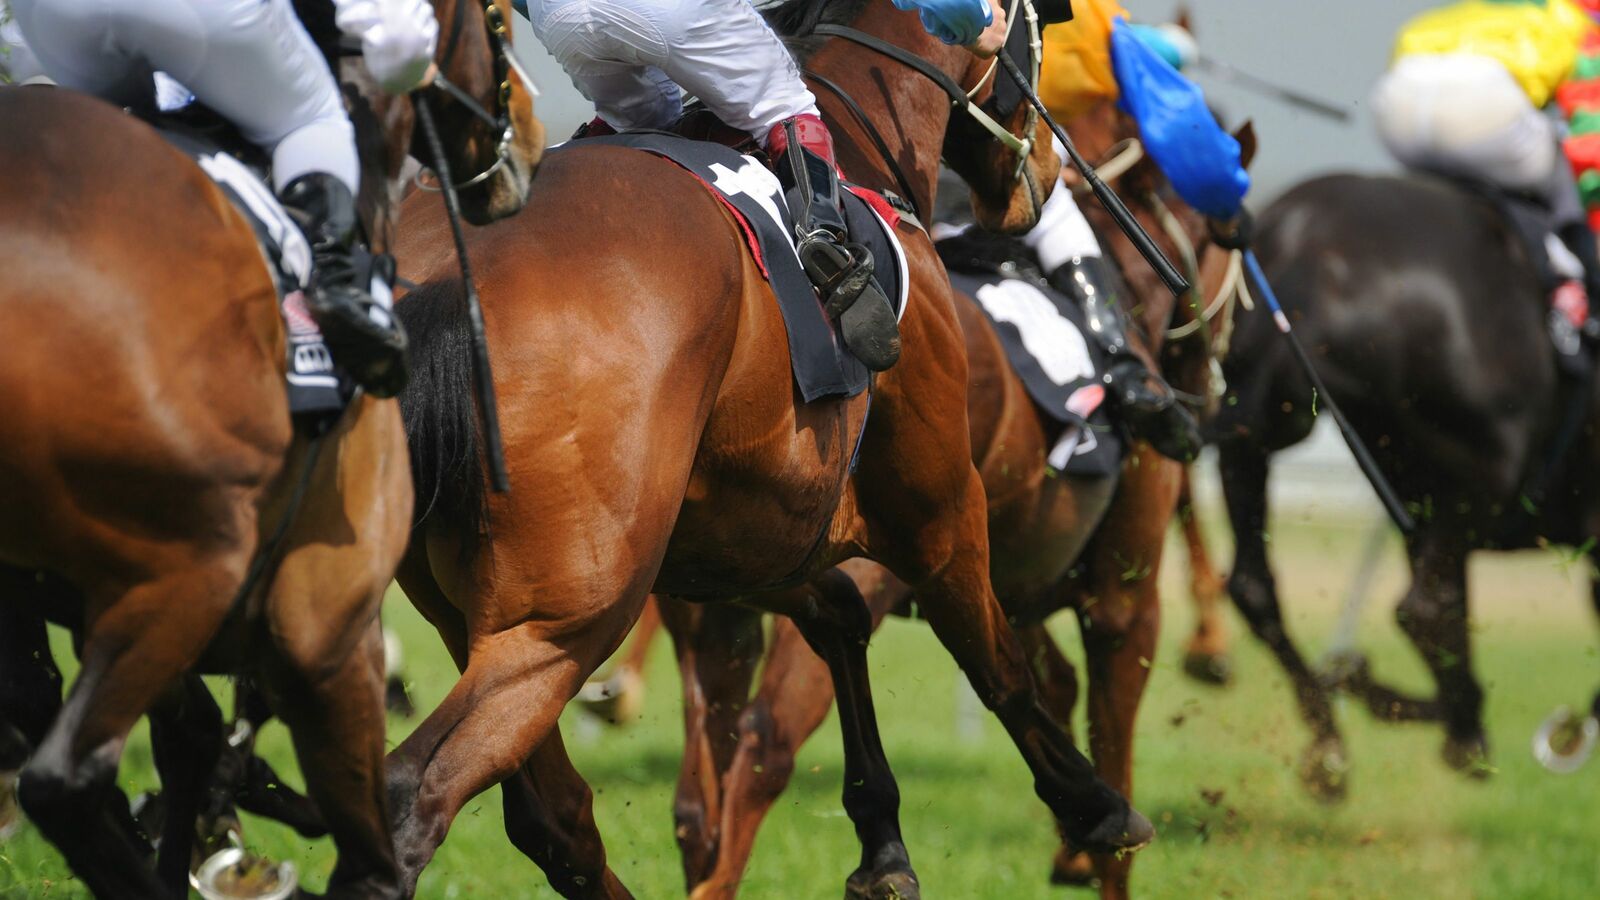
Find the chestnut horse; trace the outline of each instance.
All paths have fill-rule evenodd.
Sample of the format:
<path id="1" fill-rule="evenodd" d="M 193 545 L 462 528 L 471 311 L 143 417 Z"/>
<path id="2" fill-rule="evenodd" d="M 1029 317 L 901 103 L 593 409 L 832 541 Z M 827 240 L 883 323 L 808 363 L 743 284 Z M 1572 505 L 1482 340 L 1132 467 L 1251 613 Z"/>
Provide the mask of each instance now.
<path id="1" fill-rule="evenodd" d="M 399 578 L 409 597 L 440 631 L 464 674 L 445 700 L 391 755 L 388 770 L 400 858 L 411 886 L 466 800 L 503 781 L 508 834 L 567 896 L 625 896 L 594 826 L 588 789 L 569 761 L 555 725 L 563 706 L 626 635 L 651 590 L 706 599 L 733 597 L 798 616 L 805 632 L 850 661 L 842 695 L 856 701 L 845 798 L 864 850 L 850 889 L 859 893 L 915 895 L 916 882 L 898 833 L 898 792 L 878 744 L 862 654 L 871 618 L 860 598 L 788 608 L 770 590 L 859 555 L 881 561 L 917 590 L 936 632 L 1012 735 L 1034 776 L 1038 793 L 1076 843 L 1108 852 L 1139 847 L 1153 834 L 1148 822 L 1102 781 L 1044 709 L 989 584 L 984 490 L 966 440 L 966 362 L 947 278 L 926 236 L 908 225 L 899 229 L 912 270 L 912 298 L 902 322 L 905 356 L 865 396 L 805 404 L 796 397 L 781 317 L 735 221 L 705 189 L 670 163 L 623 147 L 574 147 L 546 161 L 527 213 L 472 235 L 494 351 L 512 491 L 486 495 L 465 371 L 453 350 L 466 325 L 438 217 L 410 217 L 401 244 L 419 288 L 397 307 L 416 341 L 419 374 L 404 397 L 421 518 Z M 862 118 L 832 116 L 845 173 L 871 188 L 892 188 L 896 179 L 863 130 L 870 122 L 907 177 L 917 208 L 930 209 L 941 154 L 974 185 L 978 217 L 994 229 L 1030 227 L 1059 167 L 1041 128 L 1029 158 L 1021 161 L 954 110 L 945 90 L 912 67 L 842 38 L 812 42 L 806 65 L 854 97 Z M 796 0 L 775 14 L 781 31 L 808 35 L 818 21 L 844 23 L 908 51 L 991 102 L 987 63 L 929 37 L 913 14 L 863 0 Z M 1030 119 L 1019 107 L 1007 127 Z"/>
<path id="2" fill-rule="evenodd" d="M 286 405 L 285 333 L 274 287 L 251 226 L 201 169 L 140 120 L 84 95 L 43 88 L 0 90 L 0 164 L 9 176 L 0 187 L 0 331 L 17 338 L 0 363 L 0 480 L 8 491 L 0 510 L 0 579 L 8 588 L 0 716 L 35 747 L 17 787 L 23 808 L 93 893 L 107 898 L 184 894 L 192 816 L 168 829 L 179 848 L 152 872 L 114 781 L 128 731 L 157 702 L 184 708 L 192 669 L 255 672 L 291 730 L 311 794 L 326 817 L 340 854 L 329 893 L 355 897 L 393 896 L 401 888 L 382 791 L 383 679 L 378 607 L 406 543 L 411 497 L 398 405 L 361 396 L 321 435 L 296 434 Z M 496 174 L 462 197 L 472 216 L 485 221 L 519 208 L 543 144 L 526 85 L 496 94 L 498 66 L 483 7 L 468 0 L 438 0 L 440 21 L 467 25 L 437 61 L 452 81 L 517 126 L 509 145 L 449 103 L 439 117 L 461 128 L 449 152 L 463 170 L 481 171 L 503 158 Z M 353 119 L 391 141 L 383 161 L 397 175 L 410 132 L 409 103 L 374 97 L 355 102 Z M 44 641 L 46 616 L 76 628 L 83 666 L 63 704 Z M 192 807 L 218 748 L 201 746 L 162 760 L 170 792 Z M 384 213 L 399 184 L 368 180 L 367 210 Z M 370 221 L 379 248 L 388 239 L 386 213 Z"/>
<path id="3" fill-rule="evenodd" d="M 1078 690 L 1075 672 L 1043 625 L 1048 615 L 1068 607 L 1078 612 L 1088 656 L 1090 740 L 1098 772 L 1123 794 L 1131 793 L 1133 724 L 1160 628 L 1157 579 L 1164 541 L 1175 507 L 1180 466 L 1139 443 L 1118 478 L 1047 474 L 1045 459 L 1062 427 L 1039 412 L 1006 358 L 993 328 L 970 297 L 956 303 L 969 367 L 967 399 L 972 450 L 987 493 L 993 586 L 1024 647 L 1051 716 L 1068 730 Z M 799 745 L 821 724 L 834 698 L 825 675 L 833 662 L 808 650 L 809 638 L 783 619 L 775 622 L 758 693 L 746 703 L 763 648 L 759 617 L 749 610 L 691 606 L 663 597 L 662 612 L 678 654 L 684 689 L 686 750 L 675 809 L 687 882 L 695 898 L 732 897 L 748 861 L 759 824 L 788 781 Z M 1190 340 L 1163 348 L 1175 300 L 1101 209 L 1086 209 L 1133 289 L 1121 295 L 1177 385 L 1204 395 L 1209 376 L 1209 340 Z M 1207 246 L 1205 221 L 1174 198 L 1162 198 L 1159 170 L 1145 161 L 1119 179 L 1117 186 L 1173 259 L 1198 258 L 1187 249 Z M 852 560 L 839 568 L 850 577 L 819 583 L 809 590 L 857 592 L 866 598 L 875 622 L 923 598 L 879 564 Z M 1096 876 L 1107 897 L 1125 896 L 1131 859 L 1127 854 L 1083 854 L 1069 836 L 1055 862 L 1054 880 L 1081 884 Z M 1135 130 L 1132 121 L 1106 103 L 1067 125 L 1086 154 L 1102 155 Z M 1184 248 L 1176 245 L 1155 214 L 1163 202 L 1182 226 Z M 1209 253 L 1202 283 L 1217 288 L 1225 255 Z M 1179 314 L 1190 320 L 1212 304 L 1194 303 Z M 1242 132 L 1248 161 L 1254 135 Z M 1201 338 L 1206 328 L 1184 329 Z"/>

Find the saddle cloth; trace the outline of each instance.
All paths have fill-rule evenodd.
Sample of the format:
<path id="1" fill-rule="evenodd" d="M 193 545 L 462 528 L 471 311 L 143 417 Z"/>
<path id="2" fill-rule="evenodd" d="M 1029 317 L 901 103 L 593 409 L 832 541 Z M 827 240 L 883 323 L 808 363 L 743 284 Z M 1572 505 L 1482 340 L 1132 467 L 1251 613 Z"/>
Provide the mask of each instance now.
<path id="1" fill-rule="evenodd" d="M 178 122 L 159 120 L 154 124 L 165 139 L 196 162 L 252 226 L 266 266 L 273 277 L 286 330 L 287 386 L 290 413 L 300 418 L 340 414 L 354 392 L 354 386 L 337 368 L 319 330 L 307 310 L 304 291 L 312 271 L 312 251 L 306 237 L 269 188 L 263 172 L 245 162 L 229 150 L 232 144 Z M 373 278 L 374 296 L 382 302 L 392 296 L 384 278 Z"/>
<path id="2" fill-rule="evenodd" d="M 953 287 L 973 298 L 995 329 L 1010 364 L 1038 408 L 1064 429 L 1047 458 L 1052 469 L 1072 475 L 1109 476 L 1119 469 L 1126 444 L 1109 411 L 1102 376 L 1108 360 L 1096 344 L 1086 338 L 1086 318 L 1075 301 L 1052 288 L 1031 265 L 1000 264 L 992 266 L 971 264 L 969 254 L 944 254 Z M 1005 240 L 1022 259 L 1030 252 L 1019 242 Z"/>
<path id="3" fill-rule="evenodd" d="M 776 297 L 785 324 L 794 380 L 804 402 L 857 396 L 868 388 L 870 373 L 844 345 L 800 263 L 796 249 L 795 229 L 778 179 L 762 161 L 719 144 L 695 140 L 664 132 L 644 131 L 585 138 L 563 144 L 552 152 L 569 152 L 575 147 L 602 145 L 628 147 L 670 160 L 695 178 L 732 213 L 740 225 L 749 250 Z M 867 245 L 875 260 L 875 280 L 903 317 L 910 281 L 904 252 L 894 229 L 899 217 L 880 195 L 854 187 L 845 194 L 845 212 L 851 240 Z"/>

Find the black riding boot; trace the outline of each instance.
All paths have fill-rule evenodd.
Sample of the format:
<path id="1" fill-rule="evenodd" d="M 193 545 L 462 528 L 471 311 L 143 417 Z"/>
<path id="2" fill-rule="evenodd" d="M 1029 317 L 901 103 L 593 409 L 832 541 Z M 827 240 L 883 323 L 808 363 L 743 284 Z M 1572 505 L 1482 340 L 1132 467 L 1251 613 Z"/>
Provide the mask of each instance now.
<path id="1" fill-rule="evenodd" d="M 797 217 L 798 255 L 810 279 L 822 294 L 827 313 L 838 320 L 845 345 L 869 370 L 884 371 L 898 360 L 901 347 L 897 320 L 890 302 L 873 279 L 874 261 L 869 249 L 858 243 L 849 243 L 842 208 L 842 193 L 830 135 L 820 119 L 809 114 L 784 121 L 774 129 L 768 143 L 790 207 Z"/>
<path id="2" fill-rule="evenodd" d="M 1115 284 L 1107 269 L 1108 263 L 1101 257 L 1079 257 L 1059 267 L 1048 276 L 1052 286 L 1077 301 L 1084 312 L 1092 340 L 1111 357 L 1105 376 L 1111 398 L 1132 436 L 1148 441 L 1158 453 L 1182 463 L 1194 460 L 1203 446 L 1197 419 L 1178 401 L 1173 389 L 1130 350 L 1127 338 L 1127 324 L 1116 294 Z"/>
<path id="3" fill-rule="evenodd" d="M 307 307 L 320 329 L 334 359 L 354 380 L 375 397 L 393 397 L 407 384 L 406 337 L 400 323 L 383 307 L 373 300 L 352 255 L 356 240 L 357 221 L 355 197 L 339 179 L 324 173 L 311 173 L 295 179 L 283 189 L 281 198 L 285 206 L 296 215 L 311 245 L 315 265 L 307 295 Z"/>

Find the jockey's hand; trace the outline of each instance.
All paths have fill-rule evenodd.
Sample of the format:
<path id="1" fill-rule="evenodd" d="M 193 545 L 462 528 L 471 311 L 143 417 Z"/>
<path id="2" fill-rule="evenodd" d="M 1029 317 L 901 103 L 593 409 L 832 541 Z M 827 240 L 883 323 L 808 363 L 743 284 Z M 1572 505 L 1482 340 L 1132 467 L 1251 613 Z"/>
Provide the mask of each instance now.
<path id="1" fill-rule="evenodd" d="M 439 29 L 431 5 L 423 0 L 335 0 L 337 25 L 344 33 L 360 37 L 366 65 L 384 90 L 397 94 L 409 92 L 429 80 Z"/>
<path id="2" fill-rule="evenodd" d="M 967 44 L 967 49 L 981 58 L 988 59 L 997 55 L 1006 43 L 1008 26 L 1005 9 L 1000 0 L 989 0 L 993 16 L 992 20 L 975 41 Z"/>
<path id="3" fill-rule="evenodd" d="M 991 0 L 893 0 L 895 7 L 904 10 L 916 9 L 926 30 L 946 44 L 972 46 L 984 40 L 988 28 L 994 19 L 1003 20 L 1003 15 L 995 16 L 998 9 Z M 987 55 L 992 56 L 995 51 L 991 50 Z"/>

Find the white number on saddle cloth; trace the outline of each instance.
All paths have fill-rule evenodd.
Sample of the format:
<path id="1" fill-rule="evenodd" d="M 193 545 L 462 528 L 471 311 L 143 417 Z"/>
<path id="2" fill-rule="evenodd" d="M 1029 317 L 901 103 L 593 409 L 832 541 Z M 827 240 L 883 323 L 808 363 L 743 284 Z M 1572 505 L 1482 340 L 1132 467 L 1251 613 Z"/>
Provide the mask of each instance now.
<path id="1" fill-rule="evenodd" d="M 978 290 L 977 298 L 995 321 L 1013 324 L 1019 331 L 1024 347 L 1039 364 L 1045 375 L 1058 385 L 1066 385 L 1081 379 L 1094 379 L 1095 370 L 1086 340 L 1075 324 L 1062 316 L 1048 297 L 1032 285 L 1016 279 L 1006 279 L 997 284 L 986 285 Z"/>
<path id="2" fill-rule="evenodd" d="M 718 175 L 712 186 L 728 197 L 743 195 L 750 196 L 777 225 L 780 231 L 788 237 L 792 246 L 795 240 L 791 229 L 785 219 L 781 208 L 782 187 L 775 174 L 765 166 L 751 157 L 745 157 L 739 170 L 734 170 L 721 163 L 713 163 L 709 169 Z"/>
<path id="3" fill-rule="evenodd" d="M 296 289 L 309 283 L 312 259 L 309 243 L 269 189 L 240 160 L 225 154 L 200 155 L 197 162 L 215 182 L 226 185 L 236 193 L 266 229 L 269 237 L 278 247 L 283 267 L 297 280 Z"/>

